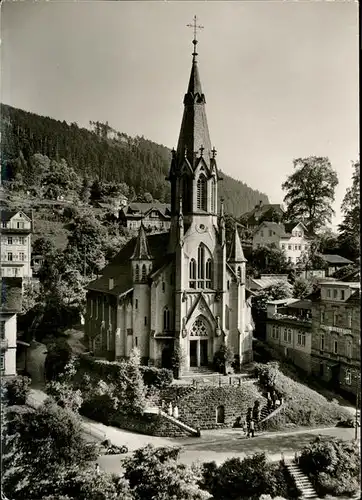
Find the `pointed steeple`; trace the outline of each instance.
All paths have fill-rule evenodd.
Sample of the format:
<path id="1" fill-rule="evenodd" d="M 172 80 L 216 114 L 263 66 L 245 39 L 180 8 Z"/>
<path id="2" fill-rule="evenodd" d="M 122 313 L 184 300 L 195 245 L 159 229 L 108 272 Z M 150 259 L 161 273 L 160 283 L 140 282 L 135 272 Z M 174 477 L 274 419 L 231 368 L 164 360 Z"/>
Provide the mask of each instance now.
<path id="1" fill-rule="evenodd" d="M 235 228 L 228 258 L 228 261 L 238 263 L 246 262 L 243 251 L 239 235 L 237 228 L 237 226 L 235 223 Z"/>
<path id="2" fill-rule="evenodd" d="M 136 260 L 150 260 L 152 259 L 152 255 L 149 248 L 147 237 L 143 223 L 141 221 L 141 223 L 136 241 L 135 248 L 133 253 L 131 259 Z"/>
<path id="3" fill-rule="evenodd" d="M 179 161 L 186 156 L 192 168 L 194 168 L 196 158 L 200 156 L 200 148 L 203 152 L 202 156 L 209 167 L 212 149 L 207 122 L 205 107 L 206 100 L 202 90 L 198 67 L 196 47 L 197 43 L 196 36 L 193 41 L 194 49 L 192 56 L 192 63 L 190 77 L 187 92 L 184 97 L 184 110 L 177 149 L 177 156 Z"/>

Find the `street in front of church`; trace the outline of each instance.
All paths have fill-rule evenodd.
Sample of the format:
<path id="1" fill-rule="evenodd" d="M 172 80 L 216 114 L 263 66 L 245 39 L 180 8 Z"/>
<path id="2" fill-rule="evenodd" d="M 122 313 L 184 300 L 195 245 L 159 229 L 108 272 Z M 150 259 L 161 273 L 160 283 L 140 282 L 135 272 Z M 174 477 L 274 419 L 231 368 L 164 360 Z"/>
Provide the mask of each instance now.
<path id="1" fill-rule="evenodd" d="M 230 458 L 235 457 L 242 459 L 248 455 L 265 452 L 270 460 L 281 460 L 282 453 L 286 459 L 291 458 L 318 435 L 333 437 L 337 437 L 344 440 L 352 440 L 354 436 L 354 429 L 348 428 L 299 429 L 286 432 L 266 433 L 258 435 L 254 438 L 247 438 L 241 429 L 230 429 L 203 431 L 201 437 L 173 439 L 169 438 L 160 438 L 138 434 L 111 427 L 102 426 L 103 430 L 108 429 L 107 435 L 113 443 L 119 445 L 126 444 L 130 452 L 149 443 L 155 446 L 181 446 L 180 461 L 185 464 L 191 464 L 195 462 L 206 462 L 215 461 L 218 465 Z M 97 461 L 102 469 L 111 473 L 119 473 L 121 461 L 127 455 L 111 455 L 109 456 L 101 456 Z"/>

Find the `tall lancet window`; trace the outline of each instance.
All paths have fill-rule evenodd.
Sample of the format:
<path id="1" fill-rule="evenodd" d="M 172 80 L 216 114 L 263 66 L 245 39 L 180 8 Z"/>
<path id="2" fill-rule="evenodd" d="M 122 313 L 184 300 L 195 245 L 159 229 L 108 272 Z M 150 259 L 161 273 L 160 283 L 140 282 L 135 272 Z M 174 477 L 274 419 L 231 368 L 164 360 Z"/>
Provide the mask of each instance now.
<path id="1" fill-rule="evenodd" d="M 196 288 L 196 263 L 195 259 L 191 259 L 190 261 L 189 268 L 189 284 L 190 288 Z"/>
<path id="2" fill-rule="evenodd" d="M 216 212 L 216 183 L 214 177 L 211 182 L 211 212 L 214 213 Z"/>
<path id="3" fill-rule="evenodd" d="M 206 262 L 206 288 L 212 288 L 212 260 L 209 258 Z"/>
<path id="4" fill-rule="evenodd" d="M 201 174 L 197 182 L 197 208 L 202 210 L 207 211 L 207 182 L 205 176 Z"/>
<path id="5" fill-rule="evenodd" d="M 136 264 L 135 269 L 135 281 L 139 281 L 140 277 L 140 271 L 139 266 L 140 265 Z"/>
<path id="6" fill-rule="evenodd" d="M 183 176 L 182 181 L 182 204 L 183 212 L 186 213 L 190 212 L 191 209 L 190 204 L 190 199 L 191 193 L 189 180 L 188 180 L 187 176 Z"/>
<path id="7" fill-rule="evenodd" d="M 198 288 L 204 288 L 204 284 L 205 268 L 205 249 L 203 245 L 200 245 L 198 249 Z"/>

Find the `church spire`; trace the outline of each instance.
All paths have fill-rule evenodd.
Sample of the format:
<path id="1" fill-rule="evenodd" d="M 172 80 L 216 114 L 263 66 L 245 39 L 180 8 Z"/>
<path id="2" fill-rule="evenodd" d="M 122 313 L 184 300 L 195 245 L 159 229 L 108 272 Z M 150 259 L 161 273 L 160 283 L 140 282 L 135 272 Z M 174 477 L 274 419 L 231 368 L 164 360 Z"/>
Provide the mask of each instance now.
<path id="1" fill-rule="evenodd" d="M 246 262 L 243 251 L 242 246 L 240 239 L 239 233 L 237 228 L 237 224 L 235 224 L 235 228 L 228 258 L 228 261 L 231 262 L 239 263 Z"/>
<path id="2" fill-rule="evenodd" d="M 141 223 L 136 241 L 135 248 L 131 258 L 133 260 L 151 260 L 152 256 L 149 247 L 147 237 L 143 223 L 141 221 Z"/>
<path id="3" fill-rule="evenodd" d="M 184 111 L 177 149 L 177 156 L 179 163 L 186 157 L 192 168 L 195 169 L 196 160 L 199 155 L 200 148 L 203 148 L 203 156 L 207 165 L 210 166 L 211 148 L 212 150 L 205 109 L 206 100 L 202 90 L 197 58 L 197 52 L 196 50 L 198 42 L 196 38 L 197 30 L 204 28 L 197 24 L 197 19 L 195 15 L 193 24 L 186 25 L 193 28 L 194 32 L 192 62 L 190 77 L 187 92 L 184 97 Z"/>

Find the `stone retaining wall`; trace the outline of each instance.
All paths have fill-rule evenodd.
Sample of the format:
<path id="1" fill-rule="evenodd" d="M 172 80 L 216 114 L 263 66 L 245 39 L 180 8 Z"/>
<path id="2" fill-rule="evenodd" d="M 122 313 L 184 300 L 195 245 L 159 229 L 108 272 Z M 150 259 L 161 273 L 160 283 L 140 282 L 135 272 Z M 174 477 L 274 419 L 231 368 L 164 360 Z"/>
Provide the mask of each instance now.
<path id="1" fill-rule="evenodd" d="M 161 397 L 164 402 L 165 410 L 170 402 L 174 405 L 177 403 L 179 414 L 179 420 L 193 428 L 198 429 L 230 428 L 235 424 L 238 417 L 245 418 L 248 407 L 253 407 L 255 400 L 260 400 L 263 407 L 265 400 L 260 394 L 252 383 L 245 383 L 238 387 L 214 387 L 206 386 L 197 388 L 190 386 L 172 386 L 161 391 Z M 220 418 L 222 411 L 219 407 L 223 407 L 224 421 L 218 423 L 217 418 L 218 412 Z"/>
<path id="2" fill-rule="evenodd" d="M 145 414 L 141 416 L 117 416 L 113 418 L 111 424 L 126 430 L 137 432 L 143 434 L 161 437 L 190 437 L 190 434 L 185 430 L 179 427 L 177 424 L 158 414 Z"/>

